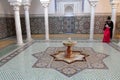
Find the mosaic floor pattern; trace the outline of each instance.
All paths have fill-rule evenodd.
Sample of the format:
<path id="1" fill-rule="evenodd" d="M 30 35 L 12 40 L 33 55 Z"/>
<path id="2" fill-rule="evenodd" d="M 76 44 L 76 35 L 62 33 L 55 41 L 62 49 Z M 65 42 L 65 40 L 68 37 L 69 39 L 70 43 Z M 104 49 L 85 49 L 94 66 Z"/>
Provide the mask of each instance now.
<path id="1" fill-rule="evenodd" d="M 90 55 L 86 57 L 86 60 L 81 61 L 77 60 L 71 63 L 68 63 L 63 60 L 64 61 L 60 60 L 62 61 L 57 60 L 56 62 L 56 59 L 52 56 L 50 56 L 58 52 L 59 51 L 65 51 L 66 48 L 64 47 L 48 47 L 45 51 L 36 53 L 35 53 L 32 55 L 38 59 L 36 63 L 32 66 L 35 68 L 51 68 L 56 70 L 69 77 L 70 77 L 81 71 L 85 69 L 108 69 L 106 65 L 104 64 L 103 59 L 107 57 L 108 55 L 94 51 L 94 49 L 90 47 L 73 47 L 73 49 L 71 50 L 75 51 L 79 51 L 87 55 Z"/>
<path id="2" fill-rule="evenodd" d="M 112 43 L 107 44 L 100 41 L 93 41 L 77 40 L 78 44 L 71 49 L 73 50 L 81 51 L 89 56 L 86 57 L 86 62 L 85 60 L 81 61 L 77 61 L 70 63 L 68 63 L 64 61 L 56 61 L 54 57 L 52 56 L 51 55 L 58 51 L 62 51 L 65 50 L 65 46 L 63 46 L 62 41 L 58 40 L 45 41 L 43 40 L 36 40 L 30 43 L 27 43 L 24 45 L 15 49 L 15 50 L 4 56 L 0 58 L 0 80 L 120 80 L 120 63 L 119 65 L 120 57 L 120 47 L 111 42 Z"/>

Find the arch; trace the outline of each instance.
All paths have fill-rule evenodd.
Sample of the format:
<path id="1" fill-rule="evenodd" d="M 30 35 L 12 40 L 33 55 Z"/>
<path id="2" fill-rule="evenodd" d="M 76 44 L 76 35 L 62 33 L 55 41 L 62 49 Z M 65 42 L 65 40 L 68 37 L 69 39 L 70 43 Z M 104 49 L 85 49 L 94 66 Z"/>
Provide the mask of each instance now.
<path id="1" fill-rule="evenodd" d="M 73 10 L 73 5 L 67 5 L 66 7 L 65 5 L 64 12 L 65 16 L 73 16 L 74 14 L 73 15 L 74 10 L 73 12 L 74 8 Z"/>

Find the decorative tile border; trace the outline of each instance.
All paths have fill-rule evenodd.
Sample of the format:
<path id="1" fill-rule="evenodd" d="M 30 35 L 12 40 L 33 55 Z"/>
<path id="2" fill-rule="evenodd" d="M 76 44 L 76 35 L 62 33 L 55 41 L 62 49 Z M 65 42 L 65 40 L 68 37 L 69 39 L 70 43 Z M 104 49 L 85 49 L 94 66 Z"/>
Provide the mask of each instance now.
<path id="1" fill-rule="evenodd" d="M 15 34 L 15 27 L 14 23 L 15 25 L 14 18 L 12 17 L 0 17 L 0 40 L 2 38 L 11 37 L 9 36 L 14 36 Z"/>
<path id="2" fill-rule="evenodd" d="M 13 58 L 19 54 L 27 48 L 34 43 L 34 41 L 30 41 L 32 42 L 27 43 L 24 45 L 14 50 L 13 52 L 9 53 L 10 54 L 0 59 L 0 68 L 2 66 Z"/>
<path id="3" fill-rule="evenodd" d="M 120 46 L 119 46 L 114 43 L 110 43 L 109 46 L 113 47 L 115 49 L 120 52 Z"/>
<path id="4" fill-rule="evenodd" d="M 101 40 L 74 40 L 77 41 L 79 44 L 79 42 L 84 43 L 101 43 Z M 58 39 L 60 40 L 48 40 L 50 41 L 42 40 L 36 40 L 36 42 L 48 42 L 52 43 L 53 41 L 53 43 L 57 42 L 55 43 L 60 42 L 62 43 L 65 39 L 63 40 Z M 67 40 L 67 39 L 66 38 L 66 40 Z"/>

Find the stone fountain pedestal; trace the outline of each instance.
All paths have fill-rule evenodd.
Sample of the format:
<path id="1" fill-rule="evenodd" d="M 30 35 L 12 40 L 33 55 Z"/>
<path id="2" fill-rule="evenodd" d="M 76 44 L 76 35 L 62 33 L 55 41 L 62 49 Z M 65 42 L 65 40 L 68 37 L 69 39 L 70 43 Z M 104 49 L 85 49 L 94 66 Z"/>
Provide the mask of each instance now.
<path id="1" fill-rule="evenodd" d="M 55 58 L 56 61 L 63 61 L 69 63 L 69 64 L 74 62 L 77 61 L 86 61 L 86 59 L 85 58 L 89 55 L 84 54 L 82 51 L 72 50 L 72 48 L 78 43 L 76 41 L 72 41 L 71 39 L 69 40 L 63 41 L 63 45 L 65 46 L 65 50 L 63 51 L 58 51 L 54 54 L 51 55 Z"/>
<path id="2" fill-rule="evenodd" d="M 70 58 L 74 57 L 72 50 L 72 47 L 78 42 L 72 41 L 63 41 L 63 45 L 67 47 L 66 51 L 65 52 L 65 58 Z"/>

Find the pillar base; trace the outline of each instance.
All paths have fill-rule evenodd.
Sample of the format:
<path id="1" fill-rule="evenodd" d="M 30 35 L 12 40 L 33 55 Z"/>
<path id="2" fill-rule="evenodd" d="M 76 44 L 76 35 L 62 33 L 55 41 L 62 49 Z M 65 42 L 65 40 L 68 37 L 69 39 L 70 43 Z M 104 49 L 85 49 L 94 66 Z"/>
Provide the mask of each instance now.
<path id="1" fill-rule="evenodd" d="M 45 39 L 45 41 L 50 41 L 50 39 Z"/>
<path id="2" fill-rule="evenodd" d="M 48 41 L 51 39 L 47 38 L 44 40 Z"/>
<path id="3" fill-rule="evenodd" d="M 23 43 L 17 43 L 18 46 L 23 46 L 25 44 Z"/>
<path id="4" fill-rule="evenodd" d="M 119 41 L 118 46 L 120 46 L 120 42 Z"/>
<path id="5" fill-rule="evenodd" d="M 31 38 L 26 40 L 29 42 L 33 41 L 33 39 Z"/>
<path id="6" fill-rule="evenodd" d="M 89 41 L 93 41 L 95 39 L 91 39 L 90 37 Z"/>

